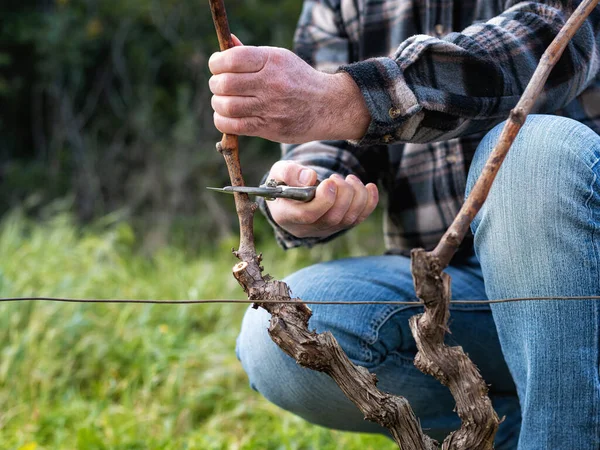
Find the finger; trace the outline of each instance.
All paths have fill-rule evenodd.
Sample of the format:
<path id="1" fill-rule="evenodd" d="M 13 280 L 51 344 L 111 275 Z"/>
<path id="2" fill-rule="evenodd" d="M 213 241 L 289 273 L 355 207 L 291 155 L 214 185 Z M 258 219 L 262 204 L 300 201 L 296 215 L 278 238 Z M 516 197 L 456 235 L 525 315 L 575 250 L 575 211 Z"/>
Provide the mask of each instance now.
<path id="1" fill-rule="evenodd" d="M 259 116 L 261 112 L 261 103 L 259 99 L 255 97 L 224 96 L 214 95 L 211 100 L 211 105 L 215 112 L 224 117 L 231 118 L 238 118 Z"/>
<path id="2" fill-rule="evenodd" d="M 359 178 L 354 175 L 348 175 L 345 179 L 347 183 L 351 185 L 354 190 L 354 195 L 352 202 L 340 224 L 343 228 L 348 228 L 354 225 L 367 204 L 369 196 L 369 192 Z"/>
<path id="3" fill-rule="evenodd" d="M 364 188 L 367 193 L 367 200 L 364 208 L 355 221 L 351 226 L 355 226 L 361 223 L 373 212 L 377 205 L 379 198 L 378 190 L 376 185 L 372 183 L 368 183 Z M 327 229 L 321 230 L 319 234 L 321 236 L 329 236 L 345 228 L 350 228 L 348 227 L 343 227 L 339 224 L 334 226 Z"/>
<path id="4" fill-rule="evenodd" d="M 285 227 L 286 225 L 305 226 L 311 226 L 330 210 L 335 205 L 337 194 L 337 185 L 333 180 L 329 179 L 319 184 L 316 190 L 314 199 L 308 203 L 304 203 L 280 198 L 269 203 L 269 208 L 273 218 L 276 222 Z"/>
<path id="5" fill-rule="evenodd" d="M 344 180 L 344 178 L 337 174 L 333 174 L 329 180 L 334 182 L 337 187 L 337 194 L 335 204 L 319 219 L 315 225 L 324 230 L 340 225 L 348 210 L 352 202 L 354 195 L 354 190 L 352 186 Z"/>
<path id="6" fill-rule="evenodd" d="M 265 124 L 263 119 L 259 117 L 252 117 L 234 118 L 222 116 L 218 112 L 214 112 L 213 117 L 214 125 L 221 133 L 234 135 L 257 136 L 261 129 L 265 129 Z"/>
<path id="7" fill-rule="evenodd" d="M 238 38 L 235 34 L 231 33 L 232 39 L 234 43 L 235 46 L 243 46 L 243 44 Z"/>
<path id="8" fill-rule="evenodd" d="M 234 72 L 235 73 L 249 73 L 261 71 L 268 59 L 268 50 L 260 47 L 246 46 L 237 46 L 221 52 L 214 53 L 210 58 L 208 63 L 210 71 L 215 75 L 222 73 Z"/>
<path id="9" fill-rule="evenodd" d="M 269 177 L 278 181 L 281 181 L 290 186 L 312 186 L 316 184 L 317 180 L 317 174 L 314 170 L 291 161 L 277 161 L 272 167 L 270 171 Z"/>
<path id="10" fill-rule="evenodd" d="M 379 195 L 377 186 L 372 183 L 368 183 L 365 187 L 368 193 L 367 201 L 365 207 L 353 225 L 357 225 L 365 220 L 375 209 L 378 203 L 379 199 Z"/>
<path id="11" fill-rule="evenodd" d="M 222 73 L 224 74 L 213 75 L 209 80 L 209 87 L 212 93 L 216 95 L 249 95 L 264 87 L 264 80 L 262 79 L 254 73 Z"/>

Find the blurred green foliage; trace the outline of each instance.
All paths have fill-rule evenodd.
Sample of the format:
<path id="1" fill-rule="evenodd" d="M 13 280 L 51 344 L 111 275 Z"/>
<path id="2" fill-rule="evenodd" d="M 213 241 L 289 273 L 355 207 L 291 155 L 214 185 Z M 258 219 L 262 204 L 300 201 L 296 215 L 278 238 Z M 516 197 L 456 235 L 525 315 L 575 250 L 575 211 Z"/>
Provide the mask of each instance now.
<path id="1" fill-rule="evenodd" d="M 398 448 L 384 437 L 335 432 L 308 423 L 273 406 L 252 390 L 233 349 L 245 306 L 229 304 L 182 305 L 19 303 L 0 303 L 0 448 L 18 450 L 132 450 L 136 449 L 243 450 L 380 450 Z M 136 234 L 129 226 L 110 217 L 83 228 L 74 226 L 70 215 L 58 214 L 42 223 L 32 222 L 17 211 L 6 217 L 0 227 L 0 297 L 35 295 L 75 297 L 181 299 L 244 298 L 230 271 L 236 260 L 227 250 L 235 242 L 223 241 L 219 248 L 191 257 L 182 250 L 166 246 L 149 258 L 140 256 L 136 249 Z M 330 246 L 284 253 L 271 243 L 260 247 L 265 253 L 265 267 L 278 278 L 312 262 L 348 255 L 363 255 L 372 251 L 372 243 L 358 238 L 354 230 Z"/>
<path id="2" fill-rule="evenodd" d="M 225 165 L 213 146 L 220 137 L 213 125 L 206 60 L 218 48 L 207 0 L 4 0 L 0 6 L 0 212 L 11 210 L 0 226 L 0 297 L 33 295 L 110 298 L 242 298 L 243 293 L 229 272 L 235 261 L 229 250 L 238 243 L 232 198 L 207 192 L 203 187 L 227 184 Z M 339 433 L 313 426 L 269 404 L 250 388 L 233 350 L 244 308 L 236 305 L 206 305 L 188 306 L 34 303 L 0 303 L 0 448 L 25 450 L 168 449 L 394 449 L 386 438 Z M 379 222 L 371 219 L 327 246 L 284 253 L 276 248 L 264 218 L 256 217 L 257 248 L 264 253 L 265 269 L 279 278 L 315 261 L 382 252 Z M 226 0 L 232 30 L 246 44 L 290 47 L 302 0 Z M 242 164 L 248 183 L 256 183 L 279 154 L 278 145 L 257 139 L 241 139 Z M 140 246 L 152 255 L 139 255 Z"/>
<path id="3" fill-rule="evenodd" d="M 32 214 L 54 198 L 70 196 L 78 218 L 84 222 L 114 211 L 120 211 L 144 234 L 144 246 L 152 251 L 168 241 L 192 247 L 230 234 L 235 224 L 230 202 L 204 191 L 204 186 L 227 184 L 225 165 L 213 146 L 220 137 L 212 124 L 207 59 L 218 47 L 207 1 L 173 0 L 6 0 L 0 8 L 0 165 L 0 210 L 4 211 L 26 201 Z M 301 0 L 227 0 L 231 28 L 245 44 L 291 47 L 293 31 L 301 6 Z M 256 183 L 279 154 L 277 145 L 258 139 L 244 139 L 241 144 L 243 168 L 249 183 Z"/>

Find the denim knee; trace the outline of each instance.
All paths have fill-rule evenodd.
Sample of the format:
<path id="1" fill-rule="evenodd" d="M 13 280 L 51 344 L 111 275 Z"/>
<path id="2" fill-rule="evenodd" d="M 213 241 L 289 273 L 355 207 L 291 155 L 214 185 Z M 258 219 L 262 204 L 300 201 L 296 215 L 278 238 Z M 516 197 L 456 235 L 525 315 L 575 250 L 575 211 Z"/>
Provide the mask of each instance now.
<path id="1" fill-rule="evenodd" d="M 313 423 L 330 428 L 363 432 L 385 433 L 384 429 L 373 423 L 365 421 L 362 414 L 345 396 L 334 381 L 325 374 L 301 367 L 272 341 L 267 331 L 269 318 L 269 314 L 261 309 L 256 310 L 248 309 L 243 321 L 241 331 L 237 339 L 236 352 L 249 379 L 251 387 L 272 403 Z"/>
<path id="2" fill-rule="evenodd" d="M 492 187 L 487 200 L 472 224 L 472 229 L 475 235 L 475 246 L 481 261 L 481 248 L 494 242 L 495 258 L 514 257 L 513 248 L 522 253 L 530 251 L 542 255 L 546 245 L 558 246 L 560 250 L 569 251 L 576 248 L 574 240 L 564 233 L 563 223 L 568 220 L 573 229 L 583 228 L 600 218 L 600 212 L 589 206 L 599 200 L 600 191 L 598 187 L 598 160 L 600 156 L 600 139 L 596 133 L 581 123 L 565 117 L 543 115 L 533 115 L 528 117 L 507 156 Z M 500 135 L 504 122 L 489 132 L 482 141 L 473 159 L 467 183 L 467 194 L 471 190 Z M 590 256 L 583 249 L 579 249 L 582 261 L 589 260 Z"/>
<path id="3" fill-rule="evenodd" d="M 259 392 L 269 400 L 286 410 L 291 408 L 297 399 L 288 399 L 287 394 L 291 391 L 283 387 L 286 385 L 285 380 L 293 385 L 298 371 L 299 366 L 272 341 L 268 333 L 270 315 L 263 309 L 253 309 L 249 308 L 244 317 L 241 329 L 236 342 L 236 353 L 248 377 L 251 388 Z"/>
<path id="4" fill-rule="evenodd" d="M 249 309 L 245 315 L 237 342 L 237 354 L 248 376 L 252 388 L 259 392 L 269 401 L 314 423 L 337 429 L 381 430 L 371 425 L 363 425 L 364 421 L 357 409 L 343 394 L 335 382 L 325 374 L 301 367 L 272 341 L 267 331 L 270 317 L 266 311 Z M 378 328 L 371 323 L 372 316 L 365 310 L 367 306 L 355 306 L 352 315 L 347 316 L 343 310 L 333 305 L 311 305 L 314 312 L 308 327 L 319 332 L 326 330 L 332 332 L 351 359 L 362 365 L 374 365 L 382 356 L 366 342 Z M 358 299 L 356 289 L 362 283 L 344 279 L 355 263 L 347 259 L 306 267 L 283 280 L 290 286 L 293 295 L 308 300 L 325 300 Z"/>
<path id="5" fill-rule="evenodd" d="M 520 131 L 501 168 L 484 205 L 472 224 L 476 252 L 481 263 L 487 294 L 489 298 L 586 296 L 597 294 L 600 275 L 600 167 L 600 136 L 585 126 L 573 120 L 554 116 L 530 116 Z M 518 389 L 523 417 L 519 445 L 523 449 L 568 449 L 595 450 L 600 448 L 600 377 L 598 365 L 599 351 L 600 303 L 557 300 L 547 301 L 525 301 L 492 305 L 492 312 L 505 358 Z M 470 170 L 468 184 L 471 189 L 500 134 L 502 124 L 491 131 L 480 144 Z"/>

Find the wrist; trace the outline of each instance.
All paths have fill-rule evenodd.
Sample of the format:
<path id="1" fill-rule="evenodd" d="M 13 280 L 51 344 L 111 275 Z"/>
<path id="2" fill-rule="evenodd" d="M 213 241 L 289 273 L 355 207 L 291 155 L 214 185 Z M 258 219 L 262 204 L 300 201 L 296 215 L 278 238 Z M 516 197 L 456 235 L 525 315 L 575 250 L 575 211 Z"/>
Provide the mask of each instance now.
<path id="1" fill-rule="evenodd" d="M 371 121 L 371 117 L 365 101 L 360 89 L 351 76 L 344 72 L 333 74 L 328 74 L 330 87 L 327 91 L 325 107 L 327 111 L 327 119 L 322 122 L 327 128 L 327 134 L 329 139 L 350 140 L 360 140 L 366 133 Z"/>

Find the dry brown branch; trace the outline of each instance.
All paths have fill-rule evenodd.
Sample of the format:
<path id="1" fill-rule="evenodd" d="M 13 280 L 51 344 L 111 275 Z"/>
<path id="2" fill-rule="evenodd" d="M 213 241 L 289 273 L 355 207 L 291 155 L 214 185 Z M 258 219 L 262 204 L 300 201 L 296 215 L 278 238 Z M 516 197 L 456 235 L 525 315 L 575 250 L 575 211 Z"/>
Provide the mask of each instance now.
<path id="1" fill-rule="evenodd" d="M 450 276 L 443 272 L 463 239 L 473 219 L 481 208 L 486 199 L 494 179 L 509 149 L 542 90 L 550 72 L 560 58 L 568 43 L 597 4 L 599 0 L 586 0 L 579 5 L 544 54 L 520 100 L 512 111 L 497 143 L 473 189 L 453 223 L 434 250 L 430 252 L 418 249 L 412 251 L 412 270 L 416 294 L 425 306 L 425 313 L 411 318 L 410 325 L 419 350 L 414 363 L 420 370 L 433 376 L 450 389 L 456 401 L 456 410 L 462 422 L 461 428 L 447 437 L 442 444 L 442 449 L 488 450 L 492 448 L 499 421 L 487 394 L 487 386 L 473 363 L 460 347 L 448 347 L 443 342 L 449 316 L 448 306 L 450 299 Z"/>
<path id="2" fill-rule="evenodd" d="M 499 138 L 498 142 L 490 156 L 480 176 L 457 216 L 436 247 L 431 253 L 438 258 L 442 269 L 447 266 L 464 238 L 472 222 L 484 203 L 497 173 L 509 149 L 530 112 L 543 88 L 550 73 L 562 55 L 567 45 L 589 15 L 598 4 L 598 0 L 585 0 L 576 9 L 542 56 L 538 65 L 520 100 L 511 112 Z"/>
<path id="3" fill-rule="evenodd" d="M 486 450 L 493 448 L 493 442 L 500 421 L 491 404 L 486 383 L 473 363 L 460 347 L 449 347 L 443 343 L 449 317 L 449 303 L 451 296 L 451 277 L 440 268 L 437 257 L 421 249 L 412 251 L 412 271 L 417 297 L 424 303 L 425 313 L 410 318 L 410 327 L 416 342 L 418 350 L 414 363 L 419 370 L 432 376 L 449 388 L 456 402 L 456 411 L 462 422 L 461 428 L 447 437 L 442 444 L 442 449 Z"/>
<path id="4" fill-rule="evenodd" d="M 414 363 L 420 370 L 433 376 L 450 389 L 457 403 L 457 412 L 462 421 L 461 428 L 447 437 L 442 445 L 442 449 L 471 450 L 491 450 L 499 421 L 487 395 L 487 387 L 475 366 L 459 347 L 448 347 L 443 343 L 449 316 L 448 306 L 450 299 L 450 277 L 443 271 L 463 239 L 470 224 L 485 200 L 495 176 L 508 150 L 545 83 L 549 73 L 560 57 L 568 42 L 597 4 L 599 0 L 586 0 L 577 9 L 545 53 L 520 101 L 512 112 L 499 140 L 479 179 L 456 219 L 433 252 L 417 249 L 412 252 L 412 269 L 416 293 L 425 306 L 425 313 L 412 318 L 410 324 L 419 350 Z M 300 299 L 291 299 L 288 286 L 262 273 L 261 256 L 256 253 L 253 234 L 253 215 L 257 207 L 247 195 L 237 193 L 235 197 L 236 209 L 240 222 L 240 247 L 234 254 L 242 261 L 233 267 L 233 274 L 251 300 L 256 300 L 255 307 L 262 307 L 271 314 L 269 333 L 279 347 L 303 366 L 326 373 L 333 378 L 345 394 L 367 418 L 389 429 L 398 445 L 405 450 L 437 448 L 437 442 L 424 435 L 406 399 L 381 392 L 376 388 L 377 378 L 364 368 L 354 365 L 345 354 L 331 333 L 318 334 L 307 329 L 311 311 Z M 224 135 L 217 147 L 225 158 L 233 187 L 244 185 L 239 159 L 237 136 Z M 223 0 L 209 0 L 221 50 L 233 47 Z M 298 301 L 293 303 L 262 303 L 258 300 Z"/>
<path id="5" fill-rule="evenodd" d="M 396 442 L 403 450 L 432 450 L 437 448 L 437 442 L 423 434 L 418 421 L 405 398 L 381 392 L 376 386 L 377 378 L 366 369 L 351 362 L 331 333 L 317 333 L 309 331 L 308 324 L 312 311 L 297 298 L 297 303 L 290 304 L 256 303 L 255 307 L 262 307 L 271 314 L 269 334 L 282 350 L 292 357 L 302 366 L 326 373 L 333 378 L 345 394 L 359 409 L 367 419 L 389 429 Z M 257 207 L 246 194 L 235 193 L 236 209 L 240 223 L 240 248 L 233 253 L 242 261 L 232 268 L 234 275 L 250 299 L 292 301 L 287 284 L 262 274 L 261 256 L 256 253 L 253 234 L 253 215 Z M 244 185 L 239 159 L 238 140 L 236 136 L 225 135 L 217 147 L 225 159 L 233 187 Z M 221 50 L 233 47 L 223 0 L 209 0 Z"/>

